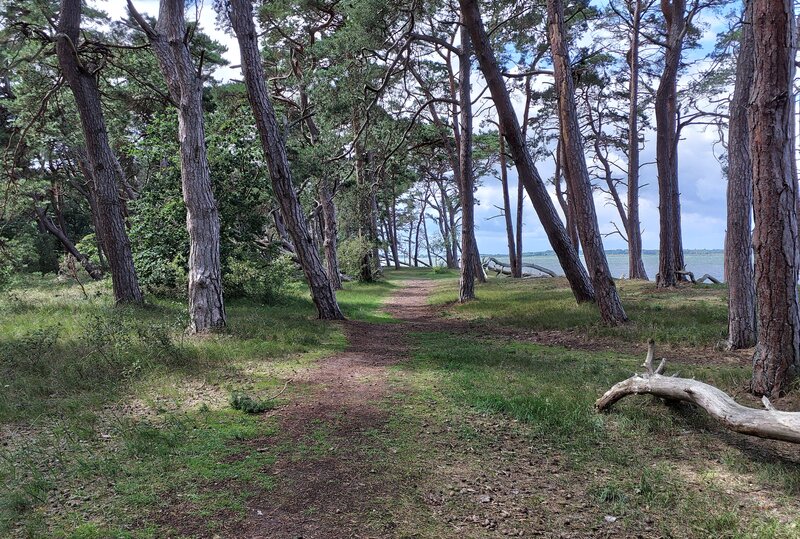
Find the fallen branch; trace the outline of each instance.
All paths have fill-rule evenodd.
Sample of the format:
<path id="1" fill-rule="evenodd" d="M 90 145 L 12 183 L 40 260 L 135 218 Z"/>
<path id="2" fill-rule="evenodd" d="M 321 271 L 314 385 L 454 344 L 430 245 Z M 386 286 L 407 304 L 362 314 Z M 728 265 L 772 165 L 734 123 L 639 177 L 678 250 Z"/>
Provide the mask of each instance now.
<path id="1" fill-rule="evenodd" d="M 657 368 L 653 369 L 654 341 L 650 339 L 647 358 L 643 366 L 648 371 L 644 374 L 636 374 L 632 377 L 616 384 L 600 398 L 596 401 L 595 406 L 598 411 L 605 411 L 622 398 L 636 394 L 649 394 L 663 398 L 689 402 L 699 406 L 730 430 L 740 433 L 765 438 L 800 443 L 800 412 L 787 412 L 775 410 L 766 396 L 762 398 L 765 410 L 754 409 L 739 404 L 723 391 L 711 385 L 691 379 L 672 377 L 662 375 L 666 362 L 664 358 Z"/>
<path id="2" fill-rule="evenodd" d="M 708 280 L 715 284 L 722 284 L 719 280 L 707 273 L 698 279 L 695 279 L 693 272 L 689 271 L 679 271 L 674 272 L 678 275 L 690 277 L 689 278 L 692 284 L 697 284 L 702 283 L 706 280 Z"/>
<path id="3" fill-rule="evenodd" d="M 483 260 L 483 267 L 490 271 L 494 271 L 498 274 L 512 275 L 512 271 L 510 266 L 493 257 L 488 257 Z M 523 263 L 520 267 L 533 269 L 552 277 L 556 277 L 556 273 L 544 267 L 529 263 Z M 531 272 L 527 272 L 523 271 L 523 276 L 531 277 L 536 276 Z"/>

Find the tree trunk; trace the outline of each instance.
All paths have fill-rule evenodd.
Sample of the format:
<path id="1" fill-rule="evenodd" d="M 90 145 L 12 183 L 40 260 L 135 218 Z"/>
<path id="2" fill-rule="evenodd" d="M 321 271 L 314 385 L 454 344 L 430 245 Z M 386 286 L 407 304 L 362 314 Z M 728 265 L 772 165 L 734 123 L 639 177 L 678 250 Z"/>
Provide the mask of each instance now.
<path id="1" fill-rule="evenodd" d="M 563 172 L 564 169 L 563 164 L 566 160 L 563 141 L 559 137 L 556 150 L 554 180 L 556 195 L 557 199 L 565 217 L 565 221 L 566 229 L 573 246 L 577 252 L 580 252 L 580 244 L 575 217 L 574 206 L 569 188 L 565 192 L 562 186 Z"/>
<path id="2" fill-rule="evenodd" d="M 509 256 L 509 261 L 513 277 L 521 277 L 521 269 L 517 255 L 514 236 L 508 180 L 504 138 L 501 130 L 499 130 L 499 159 L 503 200 L 503 207 Z"/>
<path id="3" fill-rule="evenodd" d="M 338 290 L 342 289 L 342 283 L 339 266 L 337 252 L 337 223 L 336 208 L 330 186 L 330 181 L 325 177 L 319 179 L 319 192 L 320 204 L 322 212 L 323 232 L 323 249 L 325 257 L 327 274 L 332 286 L 334 290 Z"/>
<path id="4" fill-rule="evenodd" d="M 392 256 L 394 261 L 395 269 L 400 269 L 398 249 L 397 230 L 396 207 L 396 199 L 395 186 L 393 183 L 392 188 L 392 195 L 390 212 L 388 218 L 388 224 L 390 228 L 390 241 Z"/>
<path id="5" fill-rule="evenodd" d="M 67 237 L 65 228 L 54 223 L 47 214 L 46 210 L 38 206 L 36 197 L 34 197 L 33 208 L 37 219 L 44 229 L 46 230 L 59 241 L 67 252 L 81 264 L 89 275 L 94 280 L 98 280 L 102 279 L 103 275 L 102 271 L 91 263 L 88 256 L 80 252 L 72 241 Z"/>
<path id="6" fill-rule="evenodd" d="M 560 130 L 564 153 L 568 157 L 564 162 L 565 175 L 572 198 L 580 240 L 583 247 L 585 260 L 592 282 L 601 316 L 604 322 L 615 325 L 626 322 L 627 318 L 619 297 L 609 269 L 599 228 L 592 193 L 591 183 L 588 172 L 574 97 L 574 86 L 565 36 L 563 5 L 562 0 L 548 0 L 549 32 L 559 107 Z"/>
<path id="7" fill-rule="evenodd" d="M 629 89 L 628 148 L 628 184 L 627 189 L 628 233 L 629 278 L 647 280 L 648 278 L 643 262 L 641 228 L 639 216 L 639 180 L 640 158 L 638 117 L 639 75 L 639 45 L 641 18 L 641 0 L 632 0 L 634 10 L 632 14 L 633 25 L 631 31 L 629 55 L 630 76 Z"/>
<path id="8" fill-rule="evenodd" d="M 460 197 L 462 212 L 461 237 L 462 245 L 462 253 L 461 272 L 459 284 L 459 302 L 463 303 L 475 298 L 474 286 L 476 275 L 476 251 L 474 243 L 474 190 L 472 136 L 473 128 L 472 124 L 471 87 L 471 67 L 472 47 L 468 31 L 462 24 L 460 33 L 461 45 L 461 51 L 459 55 L 459 91 L 460 113 L 460 146 L 459 150 L 460 182 Z"/>
<path id="9" fill-rule="evenodd" d="M 279 203 L 285 224 L 293 240 L 294 248 L 309 284 L 312 297 L 321 319 L 345 319 L 336 301 L 335 292 L 327 276 L 310 236 L 304 214 L 293 185 L 286 152 L 286 148 L 281 136 L 267 89 L 255 30 L 251 0 L 230 0 L 230 19 L 240 47 L 242 67 L 251 107 L 253 111 L 268 167 L 275 197 Z"/>
<path id="10" fill-rule="evenodd" d="M 725 241 L 725 277 L 729 291 L 728 305 L 729 309 L 728 318 L 729 325 L 728 348 L 733 349 L 747 348 L 755 345 L 756 333 L 755 288 L 752 263 L 751 210 L 753 201 L 752 184 L 752 165 L 750 154 L 747 109 L 753 77 L 753 42 L 751 8 L 751 0 L 746 4 L 738 54 L 734 92 L 730 106 L 728 149 L 727 226 Z"/>
<path id="11" fill-rule="evenodd" d="M 142 303 L 143 299 L 133 262 L 133 258 L 125 224 L 123 207 L 118 190 L 123 181 L 118 160 L 111 148 L 102 109 L 101 98 L 97 83 L 96 72 L 100 67 L 88 59 L 81 59 L 77 55 L 81 16 L 81 0 L 61 0 L 56 50 L 60 67 L 75 99 L 86 144 L 87 155 L 95 185 L 95 191 L 98 210 L 98 234 L 102 241 L 111 271 L 114 297 L 117 303 Z"/>
<path id="12" fill-rule="evenodd" d="M 226 326 L 220 255 L 220 226 L 218 209 L 212 188 L 205 141 L 202 80 L 192 59 L 186 41 L 186 29 L 183 0 L 161 0 L 158 20 L 155 30 L 135 11 L 132 1 L 128 0 L 129 10 L 147 35 L 158 61 L 172 99 L 178 106 L 182 191 L 187 213 L 186 218 L 189 241 L 188 284 L 190 331 L 197 333 L 203 333 Z"/>
<path id="13" fill-rule="evenodd" d="M 473 42 L 478 60 L 498 112 L 498 116 L 511 153 L 514 158 L 520 180 L 524 184 L 545 231 L 571 286 L 573 294 L 578 302 L 594 301 L 594 290 L 586 272 L 579 260 L 577 252 L 570 242 L 566 231 L 557 214 L 544 184 L 535 167 L 527 148 L 501 72 L 499 68 L 481 18 L 476 0 L 459 0 L 465 25 L 468 29 Z"/>
<path id="14" fill-rule="evenodd" d="M 680 66 L 686 23 L 684 16 L 686 0 L 663 0 L 662 11 L 665 19 L 667 35 L 663 72 L 656 92 L 655 109 L 657 138 L 656 153 L 658 177 L 660 228 L 658 287 L 671 287 L 677 284 L 678 276 L 675 272 L 682 269 L 682 248 L 681 244 L 679 194 L 677 168 L 677 77 Z"/>
<path id="15" fill-rule="evenodd" d="M 797 280 L 797 181 L 792 175 L 791 129 L 795 47 L 793 5 L 790 0 L 752 0 L 755 72 L 748 114 L 751 156 L 753 169 L 755 277 L 757 304 L 757 344 L 753 361 L 752 393 L 778 397 L 786 392 L 800 364 L 800 315 L 798 311 Z"/>

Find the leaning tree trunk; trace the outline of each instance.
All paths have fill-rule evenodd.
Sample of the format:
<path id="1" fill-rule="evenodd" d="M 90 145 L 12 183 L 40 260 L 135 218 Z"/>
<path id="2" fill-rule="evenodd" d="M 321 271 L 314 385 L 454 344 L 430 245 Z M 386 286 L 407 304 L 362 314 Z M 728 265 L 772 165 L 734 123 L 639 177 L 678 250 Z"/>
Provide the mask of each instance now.
<path id="1" fill-rule="evenodd" d="M 95 183 L 95 191 L 98 213 L 99 235 L 101 239 L 111 271 L 114 297 L 117 303 L 142 303 L 143 299 L 133 262 L 132 252 L 125 224 L 123 205 L 118 190 L 123 181 L 119 164 L 109 142 L 96 75 L 100 67 L 89 58 L 82 59 L 77 56 L 81 16 L 81 0 L 62 0 L 57 28 L 56 52 L 61 70 L 73 94 L 80 118 L 81 126 L 86 142 L 86 149 L 92 177 Z"/>
<path id="2" fill-rule="evenodd" d="M 461 272 L 459 286 L 459 302 L 463 303 L 475 298 L 476 258 L 476 247 L 474 243 L 474 187 L 472 151 L 472 114 L 470 86 L 472 46 L 467 29 L 462 24 L 460 33 L 461 45 L 461 51 L 459 55 L 459 75 L 460 131 L 459 165 L 460 195 L 462 214 L 461 234 L 462 238 L 462 253 Z"/>
<path id="3" fill-rule="evenodd" d="M 304 214 L 293 185 L 285 145 L 281 136 L 267 89 L 256 34 L 251 0 L 230 0 L 230 19 L 239 44 L 245 83 L 266 159 L 275 196 L 280 205 L 284 221 L 292 238 L 295 251 L 309 284 L 312 297 L 321 319 L 345 319 L 336 301 L 335 292 L 328 278 L 312 241 Z"/>
<path id="4" fill-rule="evenodd" d="M 748 115 L 753 176 L 755 276 L 757 304 L 757 344 L 753 361 L 752 393 L 763 395 L 780 395 L 786 392 L 800 364 L 800 319 L 797 290 L 797 181 L 792 175 L 791 128 L 795 46 L 793 7 L 791 0 L 752 0 L 755 75 L 752 87 Z"/>
<path id="5" fill-rule="evenodd" d="M 544 184 L 527 149 L 510 97 L 481 18 L 476 0 L 459 0 L 465 25 L 469 31 L 480 66 L 498 112 L 499 120 L 518 171 L 519 179 L 523 182 L 550 242 L 570 283 L 573 294 L 578 302 L 594 301 L 594 290 L 586 272 L 578 258 L 578 254 L 568 237 L 566 230 L 559 218 Z"/>
<path id="6" fill-rule="evenodd" d="M 37 203 L 38 198 L 34 196 L 33 207 L 36 218 L 43 228 L 57 239 L 68 253 L 79 262 L 93 280 L 100 280 L 103 276 L 101 269 L 93 265 L 86 254 L 80 252 L 75 245 L 69 238 L 64 227 L 56 225 L 48 215 L 45 209 L 39 207 Z"/>
<path id="7" fill-rule="evenodd" d="M 642 256 L 642 245 L 641 226 L 639 218 L 639 177 L 640 159 L 638 118 L 639 74 L 639 45 L 641 18 L 641 0 L 633 0 L 632 24 L 629 54 L 630 79 L 629 86 L 628 150 L 628 190 L 627 194 L 629 275 L 630 279 L 648 279 Z"/>
<path id="8" fill-rule="evenodd" d="M 203 333 L 226 326 L 220 255 L 220 220 L 216 201 L 213 192 L 205 142 L 202 78 L 192 59 L 186 41 L 186 29 L 183 0 L 161 0 L 158 21 L 154 30 L 134 9 L 132 2 L 128 0 L 129 10 L 147 36 L 157 58 L 171 97 L 178 109 L 182 191 L 186 209 L 186 219 L 189 238 L 188 287 L 190 330 L 195 333 Z"/>
<path id="9" fill-rule="evenodd" d="M 659 196 L 660 232 L 658 286 L 671 287 L 677 285 L 678 277 L 676 271 L 684 269 L 678 256 L 681 250 L 678 178 L 677 171 L 677 78 L 680 65 L 685 28 L 684 11 L 685 13 L 686 0 L 663 0 L 662 6 L 667 32 L 664 66 L 656 94 L 655 105 L 656 127 L 656 150 Z"/>
<path id="10" fill-rule="evenodd" d="M 568 188 L 572 194 L 577 225 L 587 267 L 593 284 L 597 302 L 603 321 L 609 324 L 622 324 L 628 320 L 622 305 L 609 269 L 598 224 L 592 194 L 591 182 L 589 177 L 574 98 L 575 93 L 565 36 L 563 5 L 562 0 L 548 0 L 549 33 L 559 109 L 560 130 L 565 154 L 564 167 Z"/>
<path id="11" fill-rule="evenodd" d="M 730 349 L 748 348 L 755 344 L 756 334 L 755 288 L 752 263 L 751 210 L 753 201 L 752 184 L 752 163 L 750 157 L 750 145 L 747 117 L 747 109 L 753 77 L 753 37 L 751 19 L 751 0 L 747 4 L 742 25 L 739 51 L 737 61 L 735 86 L 730 108 L 728 147 L 727 226 L 725 241 L 725 277 L 729 291 L 728 305 L 729 309 L 728 318 L 729 327 L 727 344 Z"/>

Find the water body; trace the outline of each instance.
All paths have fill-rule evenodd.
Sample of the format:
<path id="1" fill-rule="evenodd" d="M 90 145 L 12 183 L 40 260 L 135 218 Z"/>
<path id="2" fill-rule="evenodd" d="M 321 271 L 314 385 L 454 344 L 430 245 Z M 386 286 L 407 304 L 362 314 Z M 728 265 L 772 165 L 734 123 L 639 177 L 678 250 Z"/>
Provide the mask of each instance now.
<path id="1" fill-rule="evenodd" d="M 697 278 L 707 273 L 722 281 L 724 276 L 724 254 L 722 250 L 686 250 L 684 256 L 687 270 L 693 272 Z M 523 262 L 533 263 L 550 269 L 558 274 L 563 275 L 563 271 L 554 252 L 544 252 L 542 253 L 524 253 Z M 615 251 L 606 252 L 610 270 L 613 276 L 619 278 L 628 278 L 628 256 L 626 251 Z M 658 251 L 646 251 L 643 255 L 643 260 L 649 279 L 653 281 L 658 270 Z M 504 262 L 508 263 L 508 255 L 491 255 Z"/>

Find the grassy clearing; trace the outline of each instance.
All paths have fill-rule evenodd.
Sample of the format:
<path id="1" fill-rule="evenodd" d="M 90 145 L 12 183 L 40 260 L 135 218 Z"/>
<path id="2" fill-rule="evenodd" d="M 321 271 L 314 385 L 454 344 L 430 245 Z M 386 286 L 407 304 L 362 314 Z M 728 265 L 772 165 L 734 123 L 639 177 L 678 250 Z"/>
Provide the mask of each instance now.
<path id="1" fill-rule="evenodd" d="M 489 342 L 439 333 L 417 334 L 414 362 L 400 367 L 414 382 L 417 403 L 434 402 L 435 420 L 448 426 L 453 419 L 488 416 L 517 420 L 530 445 L 547 454 L 563 454 L 572 486 L 582 490 L 583 501 L 601 513 L 618 516 L 623 527 L 641 531 L 643 522 L 650 522 L 654 533 L 669 537 L 797 537 L 800 533 L 795 501 L 800 492 L 800 466 L 766 450 L 755 452 L 737 444 L 701 412 L 682 406 L 672 407 L 645 397 L 622 401 L 610 415 L 597 415 L 592 408 L 594 400 L 613 383 L 630 375 L 642 359 L 529 344 Z M 494 441 L 467 421 L 445 430 L 460 445 L 471 446 L 476 454 L 496 452 Z M 741 383 L 748 375 L 744 368 L 694 368 L 684 373 L 729 389 Z M 768 504 L 760 504 L 751 493 L 767 493 Z"/>
<path id="2" fill-rule="evenodd" d="M 463 305 L 454 305 L 449 311 L 452 316 L 466 319 L 491 321 L 498 324 L 535 330 L 575 330 L 591 336 L 606 336 L 628 341 L 643 342 L 652 337 L 658 342 L 684 346 L 712 346 L 725 338 L 727 329 L 727 291 L 724 286 L 710 285 L 688 285 L 677 290 L 665 291 L 657 289 L 653 282 L 619 280 L 617 284 L 624 307 L 632 322 L 622 327 L 606 327 L 601 322 L 596 307 L 591 304 L 577 305 L 564 278 L 520 280 L 490 277 L 488 283 L 479 287 L 476 292 L 479 300 Z M 452 285 L 443 285 L 431 299 L 434 304 L 447 304 L 457 300 L 457 294 Z"/>
<path id="3" fill-rule="evenodd" d="M 343 349 L 346 341 L 338 325 L 318 321 L 305 291 L 298 286 L 272 306 L 252 301 L 228 302 L 229 330 L 219 335 L 191 339 L 183 334 L 187 321 L 182 302 L 156 300 L 144 308 L 117 308 L 111 304 L 106 282 L 86 285 L 86 296 L 79 286 L 46 278 L 33 278 L 11 290 L 0 302 L 0 469 L 0 533 L 32 537 L 161 537 L 165 531 L 156 524 L 142 525 L 145 516 L 168 502 L 186 504 L 188 513 L 209 516 L 224 511 L 230 516 L 240 514 L 253 489 L 271 488 L 261 472 L 275 456 L 263 452 L 239 461 L 226 461 L 246 440 L 272 435 L 275 425 L 261 417 L 230 409 L 231 396 L 247 397 L 266 408 L 277 403 L 269 401 L 298 367 Z M 388 280 L 369 285 L 348 284 L 338 297 L 347 317 L 378 322 L 391 320 L 378 310 L 382 301 L 397 285 Z M 216 484 L 233 481 L 244 486 L 232 490 L 215 488 Z M 291 387 L 279 400 L 291 399 L 303 387 Z"/>

